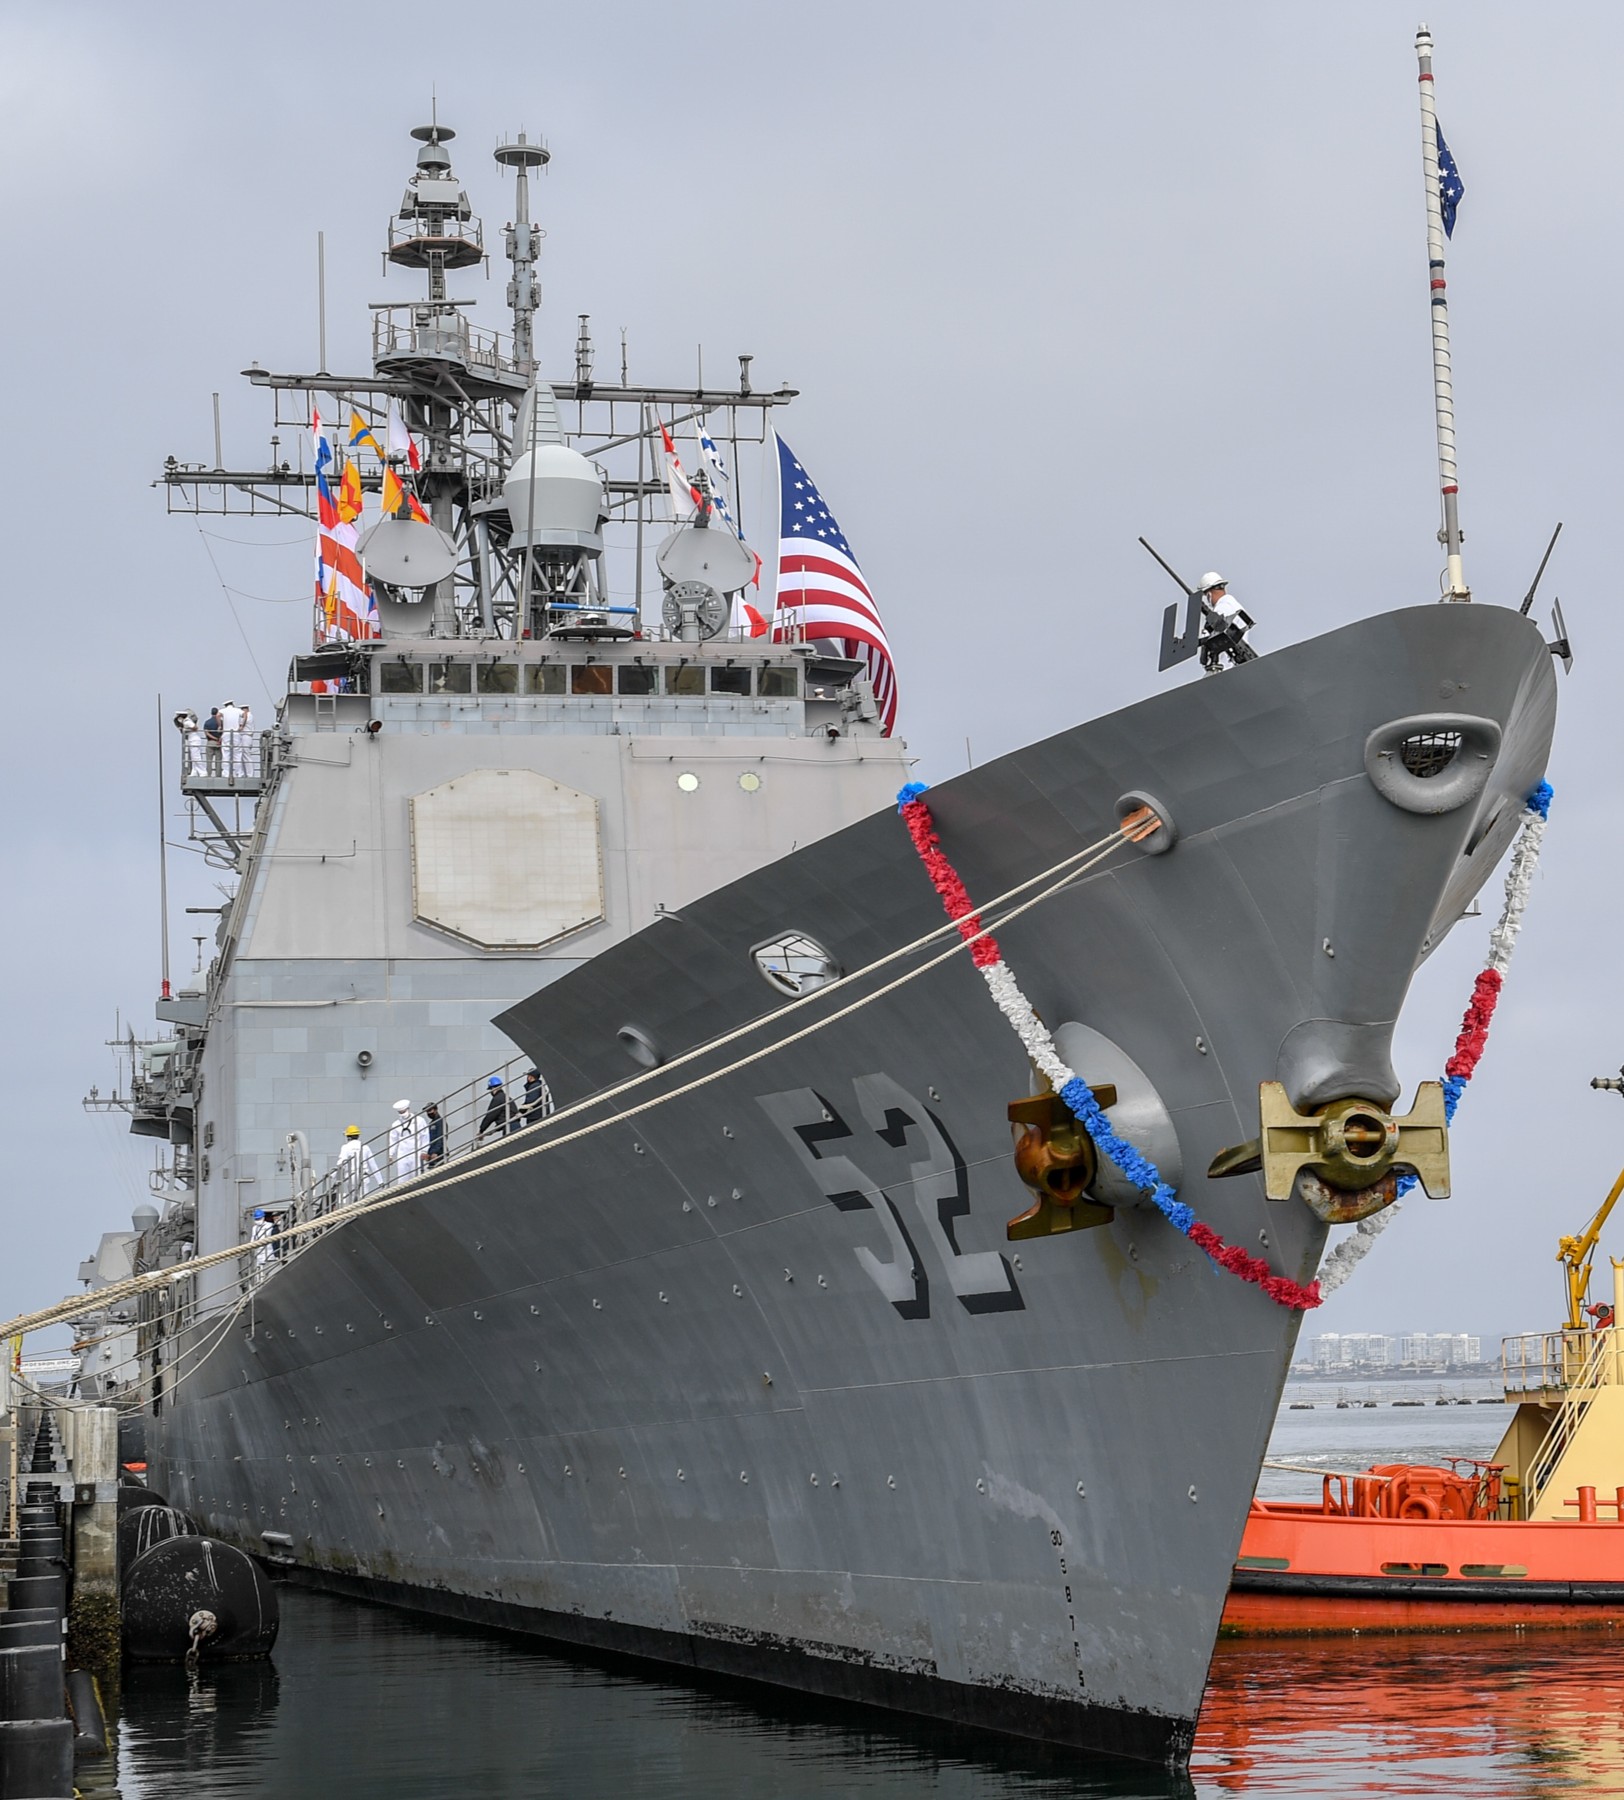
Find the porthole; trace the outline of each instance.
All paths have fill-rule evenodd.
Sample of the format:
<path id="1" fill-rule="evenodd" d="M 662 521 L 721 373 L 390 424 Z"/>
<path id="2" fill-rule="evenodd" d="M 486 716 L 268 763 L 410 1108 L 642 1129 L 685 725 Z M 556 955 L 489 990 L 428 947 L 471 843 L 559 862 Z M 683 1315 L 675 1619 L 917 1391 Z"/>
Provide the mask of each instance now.
<path id="1" fill-rule="evenodd" d="M 778 992 L 795 998 L 840 978 L 842 971 L 838 963 L 817 941 L 802 933 L 787 932 L 752 947 L 751 956 L 759 973 Z"/>
<path id="2" fill-rule="evenodd" d="M 759 791 L 762 785 L 761 777 L 754 770 L 747 770 L 738 776 L 738 785 L 744 792 L 753 793 Z"/>
<path id="3" fill-rule="evenodd" d="M 677 776 L 677 785 L 682 792 L 689 793 L 697 791 L 700 785 L 699 777 L 691 771 L 684 771 Z"/>

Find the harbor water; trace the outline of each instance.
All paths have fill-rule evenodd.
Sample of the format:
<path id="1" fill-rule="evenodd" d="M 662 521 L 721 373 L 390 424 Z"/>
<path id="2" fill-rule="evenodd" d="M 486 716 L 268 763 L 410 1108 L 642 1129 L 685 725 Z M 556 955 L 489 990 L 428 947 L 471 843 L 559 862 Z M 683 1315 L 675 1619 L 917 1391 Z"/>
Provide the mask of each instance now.
<path id="1" fill-rule="evenodd" d="M 762 1795 L 952 1796 L 954 1800 L 1254 1795 L 1434 1795 L 1457 1789 L 1490 1800 L 1624 1794 L 1624 1636 L 1595 1630 L 1219 1643 L 1188 1778 L 775 1696 L 692 1686 L 629 1669 L 559 1658 L 517 1637 L 432 1624 L 407 1614 L 287 1587 L 274 1663 L 130 1672 L 118 1730 L 118 1792 L 127 1800 L 295 1800 L 332 1794 L 355 1800 L 637 1795 L 638 1800 L 750 1800 Z M 1271 1445 L 1271 1460 L 1316 1469 L 1489 1453 L 1507 1417 L 1485 1382 L 1327 1384 L 1292 1384 Z M 1312 1474 L 1268 1469 L 1264 1491 L 1283 1496 L 1317 1490 Z"/>

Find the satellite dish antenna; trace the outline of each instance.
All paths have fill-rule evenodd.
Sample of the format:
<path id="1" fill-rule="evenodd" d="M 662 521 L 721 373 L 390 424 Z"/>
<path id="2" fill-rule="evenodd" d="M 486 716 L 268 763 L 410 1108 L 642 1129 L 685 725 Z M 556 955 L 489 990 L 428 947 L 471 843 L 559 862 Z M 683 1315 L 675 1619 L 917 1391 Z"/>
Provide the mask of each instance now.
<path id="1" fill-rule="evenodd" d="M 412 518 L 386 517 L 367 529 L 357 544 L 369 576 L 391 587 L 421 589 L 433 586 L 453 573 L 459 560 L 454 540 L 434 525 Z"/>
<path id="2" fill-rule="evenodd" d="M 756 558 L 746 545 L 727 528 L 687 526 L 674 531 L 659 546 L 655 559 L 661 572 L 671 584 L 701 583 L 723 595 L 746 587 L 756 572 Z"/>
<path id="3" fill-rule="evenodd" d="M 674 584 L 665 595 L 662 612 L 664 626 L 671 637 L 685 641 L 702 641 L 716 636 L 728 623 L 731 609 L 725 598 L 713 587 L 703 581 L 682 581 Z"/>

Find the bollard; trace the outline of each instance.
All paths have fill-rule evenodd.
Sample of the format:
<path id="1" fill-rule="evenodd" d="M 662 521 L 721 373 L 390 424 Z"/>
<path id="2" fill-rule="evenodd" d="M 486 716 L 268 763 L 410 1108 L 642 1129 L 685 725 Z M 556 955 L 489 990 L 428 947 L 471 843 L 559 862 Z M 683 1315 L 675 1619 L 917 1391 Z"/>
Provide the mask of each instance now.
<path id="1" fill-rule="evenodd" d="M 1596 1490 L 1595 1486 L 1579 1486 L 1577 1499 L 1580 1522 L 1597 1522 Z"/>

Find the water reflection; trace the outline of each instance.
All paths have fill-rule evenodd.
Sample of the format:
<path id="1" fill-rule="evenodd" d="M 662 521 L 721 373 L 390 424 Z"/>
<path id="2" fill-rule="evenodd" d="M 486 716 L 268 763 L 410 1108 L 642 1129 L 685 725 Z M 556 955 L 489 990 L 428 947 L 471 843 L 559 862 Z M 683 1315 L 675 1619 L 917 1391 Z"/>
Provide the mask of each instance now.
<path id="1" fill-rule="evenodd" d="M 760 1800 L 760 1796 L 945 1796 L 949 1800 L 1215 1800 L 1219 1795 L 1434 1796 L 1459 1787 L 1484 1800 L 1553 1800 L 1579 1795 L 1624 1795 L 1624 1639 L 1593 1633 L 1237 1642 L 1219 1646 L 1190 1779 L 888 1720 L 787 1697 L 763 1702 L 557 1659 L 517 1639 L 427 1624 L 405 1615 L 284 1588 L 283 1629 L 274 1664 L 208 1670 L 194 1682 L 177 1669 L 135 1670 L 124 1687 L 119 1785 L 125 1800 L 316 1800 L 459 1800 L 564 1794 L 622 1800 Z"/>
<path id="2" fill-rule="evenodd" d="M 1483 1800 L 1567 1800 L 1580 1795 L 1624 1796 L 1624 1639 L 1612 1632 L 1543 1632 L 1225 1642 L 1218 1647 L 1202 1717 L 1193 1769 L 1198 1794 L 1437 1796 L 1458 1789 Z"/>

